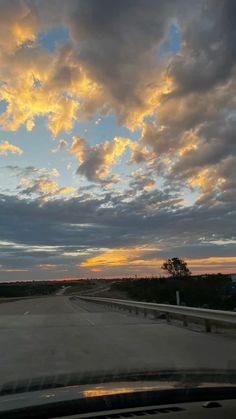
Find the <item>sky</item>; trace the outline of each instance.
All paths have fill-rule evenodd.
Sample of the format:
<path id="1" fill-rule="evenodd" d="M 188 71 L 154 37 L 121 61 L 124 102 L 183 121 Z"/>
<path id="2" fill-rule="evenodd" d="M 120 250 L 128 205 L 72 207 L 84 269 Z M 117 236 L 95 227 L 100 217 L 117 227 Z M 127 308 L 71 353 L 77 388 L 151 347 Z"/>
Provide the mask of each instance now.
<path id="1" fill-rule="evenodd" d="M 140 276 L 160 275 L 162 262 L 168 257 L 185 258 L 192 273 L 236 272 L 236 76 L 236 2 L 228 0 L 68 0 L 0 0 L 0 281 L 70 278 Z"/>

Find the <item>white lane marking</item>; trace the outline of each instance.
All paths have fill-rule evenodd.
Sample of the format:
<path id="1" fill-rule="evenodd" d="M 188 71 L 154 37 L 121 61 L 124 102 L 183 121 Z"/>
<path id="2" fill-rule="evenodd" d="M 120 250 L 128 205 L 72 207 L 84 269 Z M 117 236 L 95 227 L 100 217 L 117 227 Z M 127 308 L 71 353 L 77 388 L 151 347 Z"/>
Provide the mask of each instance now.
<path id="1" fill-rule="evenodd" d="M 26 315 L 30 313 L 31 312 L 27 311 L 23 314 Z"/>
<path id="2" fill-rule="evenodd" d="M 72 308 L 75 313 L 79 313 L 75 308 L 71 302 L 69 303 L 68 299 L 66 302 L 69 307 Z M 90 325 L 95 326 L 95 323 L 94 323 L 90 320 L 87 318 L 85 318 L 88 322 Z M 79 306 L 77 306 L 79 309 L 86 313 L 88 312 L 83 308 Z"/>
<path id="3" fill-rule="evenodd" d="M 90 320 L 87 318 L 86 319 L 88 322 L 89 323 L 93 326 L 95 326 L 95 323 L 94 323 Z"/>

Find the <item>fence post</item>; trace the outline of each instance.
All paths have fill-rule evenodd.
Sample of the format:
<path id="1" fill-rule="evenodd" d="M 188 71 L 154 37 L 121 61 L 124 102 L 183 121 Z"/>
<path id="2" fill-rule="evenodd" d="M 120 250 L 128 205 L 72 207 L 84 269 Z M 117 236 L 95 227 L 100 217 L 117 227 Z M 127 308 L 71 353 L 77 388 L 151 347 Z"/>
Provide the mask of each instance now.
<path id="1" fill-rule="evenodd" d="M 183 318 L 183 326 L 186 327 L 188 326 L 188 321 L 187 316 L 184 315 Z"/>
<path id="2" fill-rule="evenodd" d="M 205 327 L 205 331 L 208 333 L 210 333 L 212 329 L 211 323 L 209 319 L 204 319 Z"/>
<path id="3" fill-rule="evenodd" d="M 176 292 L 176 303 L 179 307 L 180 303 L 180 294 L 178 290 Z"/>
<path id="4" fill-rule="evenodd" d="M 159 312 L 155 311 L 153 313 L 154 319 L 158 319 L 160 314 Z"/>

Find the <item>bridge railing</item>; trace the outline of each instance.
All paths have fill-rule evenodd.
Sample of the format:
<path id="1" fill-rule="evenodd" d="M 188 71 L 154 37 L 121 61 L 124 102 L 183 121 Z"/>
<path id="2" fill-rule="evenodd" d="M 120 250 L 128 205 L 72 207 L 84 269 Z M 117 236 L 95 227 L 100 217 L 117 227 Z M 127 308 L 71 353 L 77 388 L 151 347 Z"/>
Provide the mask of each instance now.
<path id="1" fill-rule="evenodd" d="M 173 319 L 182 320 L 184 326 L 188 326 L 189 321 L 194 320 L 204 324 L 205 330 L 208 333 L 212 331 L 212 326 L 215 325 L 227 326 L 236 329 L 236 312 L 231 311 L 215 310 L 203 308 L 199 308 L 173 305 L 152 303 L 129 300 L 118 299 L 98 297 L 77 296 L 77 298 L 96 303 L 105 304 L 112 307 L 129 311 L 137 314 L 142 313 L 146 316 L 151 313 L 155 317 L 160 317 L 160 315 L 164 315 L 168 323 Z"/>

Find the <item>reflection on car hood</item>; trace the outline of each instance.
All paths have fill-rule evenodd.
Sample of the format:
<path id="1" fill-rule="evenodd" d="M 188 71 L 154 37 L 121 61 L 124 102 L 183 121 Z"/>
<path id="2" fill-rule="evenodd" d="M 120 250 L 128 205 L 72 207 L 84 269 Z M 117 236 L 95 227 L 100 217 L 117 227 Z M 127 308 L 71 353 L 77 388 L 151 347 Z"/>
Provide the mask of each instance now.
<path id="1" fill-rule="evenodd" d="M 206 369 L 198 370 L 182 369 L 177 370 L 125 371 L 102 371 L 82 373 L 78 373 L 58 374 L 54 376 L 44 376 L 31 379 L 21 380 L 6 383 L 0 386 L 0 396 L 15 393 L 31 392 L 45 389 L 60 388 L 75 386 L 83 386 L 87 385 L 91 386 L 102 385 L 109 382 L 109 389 L 112 383 L 128 382 L 129 386 L 142 385 L 145 383 L 152 385 L 157 382 L 161 385 L 176 386 L 198 386 L 204 383 L 227 384 L 232 384 L 236 383 L 236 370 L 218 370 Z"/>
<path id="2" fill-rule="evenodd" d="M 96 380 L 93 384 L 94 377 L 90 375 L 90 384 L 81 384 L 73 385 L 66 376 L 71 385 L 59 386 L 55 379 L 51 383 L 51 387 L 47 381 L 48 388 L 32 390 L 32 383 L 36 384 L 33 379 L 26 390 L 15 393 L 13 387 L 10 395 L 9 387 L 5 386 L 5 395 L 3 395 L 4 391 L 4 387 L 2 387 L 2 395 L 0 398 L 0 415 L 4 412 L 14 409 L 29 409 L 36 406 L 41 407 L 47 405 L 57 405 L 61 403 L 76 402 L 84 406 L 94 405 L 95 401 L 100 399 L 106 403 L 109 398 L 122 397 L 137 399 L 137 395 L 146 394 L 158 394 L 167 391 L 175 391 L 184 390 L 187 394 L 189 388 L 198 388 L 199 390 L 205 388 L 227 388 L 231 387 L 236 389 L 236 371 L 218 371 L 216 372 L 208 370 L 209 371 L 166 371 L 147 373 L 144 380 L 144 373 L 134 375 L 124 374 L 116 374 L 112 382 L 107 381 L 104 373 L 100 378 L 96 375 Z M 128 379 L 120 381 L 122 376 Z M 75 381 L 75 375 L 73 377 Z"/>

